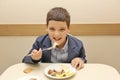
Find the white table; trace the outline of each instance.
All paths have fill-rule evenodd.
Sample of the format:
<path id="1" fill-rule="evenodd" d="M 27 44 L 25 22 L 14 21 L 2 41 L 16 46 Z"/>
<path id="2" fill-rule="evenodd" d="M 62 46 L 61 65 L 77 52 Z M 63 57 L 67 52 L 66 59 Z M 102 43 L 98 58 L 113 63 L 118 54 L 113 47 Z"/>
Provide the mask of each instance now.
<path id="1" fill-rule="evenodd" d="M 74 77 L 69 78 L 68 80 L 120 80 L 120 75 L 118 71 L 114 68 L 108 65 L 102 64 L 85 64 L 84 68 L 78 71 L 77 72 Z M 21 63 L 18 64 L 14 64 L 16 65 L 10 66 L 7 70 L 6 69 L 0 77 L 0 80 L 16 80 L 21 77 L 30 75 L 39 76 L 41 77 L 41 80 L 53 80 L 49 78 L 44 75 L 44 69 L 52 63 L 41 63 L 36 65 Z M 31 72 L 27 74 L 22 71 L 26 68 L 28 68 L 29 67 L 33 68 L 35 69 Z"/>

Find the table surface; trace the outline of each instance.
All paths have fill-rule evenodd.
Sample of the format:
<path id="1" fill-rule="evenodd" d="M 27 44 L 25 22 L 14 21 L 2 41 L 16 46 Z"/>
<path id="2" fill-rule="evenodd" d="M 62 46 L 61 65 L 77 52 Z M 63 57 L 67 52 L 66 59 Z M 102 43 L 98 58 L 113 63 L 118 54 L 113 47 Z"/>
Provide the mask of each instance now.
<path id="1" fill-rule="evenodd" d="M 116 69 L 111 66 L 103 64 L 93 64 L 87 63 L 89 64 L 85 64 L 83 69 L 79 70 L 76 72 L 75 76 L 72 77 L 67 79 L 68 80 L 120 80 L 120 75 L 118 71 Z M 60 64 L 58 63 L 42 63 L 36 64 L 32 65 L 34 64 L 19 63 L 18 64 L 14 64 L 16 65 L 11 66 L 3 72 L 1 76 L 0 75 L 0 80 L 16 80 L 22 77 L 27 76 L 38 76 L 42 79 L 40 80 L 54 80 L 52 79 L 51 79 L 45 76 L 44 73 L 45 68 L 52 64 Z M 33 68 L 34 70 L 32 72 L 28 73 L 27 74 L 22 71 L 27 68 Z"/>

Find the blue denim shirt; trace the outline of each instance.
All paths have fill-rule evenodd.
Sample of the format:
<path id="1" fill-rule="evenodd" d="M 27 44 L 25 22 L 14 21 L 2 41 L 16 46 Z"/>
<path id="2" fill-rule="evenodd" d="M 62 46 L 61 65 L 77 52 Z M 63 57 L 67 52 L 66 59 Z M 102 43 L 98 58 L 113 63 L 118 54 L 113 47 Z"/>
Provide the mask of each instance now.
<path id="1" fill-rule="evenodd" d="M 31 53 L 33 49 L 39 50 L 39 48 L 43 48 L 41 49 L 51 47 L 52 45 L 51 41 L 48 35 L 49 34 L 47 34 L 43 36 L 39 36 L 34 43 L 31 50 L 29 52 L 23 59 L 22 62 L 27 63 L 36 63 L 40 62 L 51 63 L 51 50 L 47 51 L 43 51 L 42 54 L 42 58 L 39 60 L 31 60 L 33 59 L 29 56 L 26 56 Z M 72 60 L 73 59 L 77 57 L 81 58 L 85 63 L 87 62 L 84 48 L 82 41 L 81 41 L 74 37 L 70 35 L 67 35 L 68 41 L 68 55 L 67 59 L 63 62 L 66 63 L 70 63 Z"/>

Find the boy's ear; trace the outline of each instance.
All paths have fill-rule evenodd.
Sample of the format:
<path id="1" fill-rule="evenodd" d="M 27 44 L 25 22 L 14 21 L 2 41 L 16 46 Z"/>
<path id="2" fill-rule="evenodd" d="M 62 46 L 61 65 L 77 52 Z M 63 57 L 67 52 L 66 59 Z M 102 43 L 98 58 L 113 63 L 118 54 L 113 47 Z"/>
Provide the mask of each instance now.
<path id="1" fill-rule="evenodd" d="M 70 29 L 68 29 L 68 33 L 70 33 Z"/>
<path id="2" fill-rule="evenodd" d="M 47 25 L 45 31 L 48 32 L 48 28 Z"/>
<path id="3" fill-rule="evenodd" d="M 70 27 L 69 25 L 68 32 L 69 34 L 70 32 Z"/>

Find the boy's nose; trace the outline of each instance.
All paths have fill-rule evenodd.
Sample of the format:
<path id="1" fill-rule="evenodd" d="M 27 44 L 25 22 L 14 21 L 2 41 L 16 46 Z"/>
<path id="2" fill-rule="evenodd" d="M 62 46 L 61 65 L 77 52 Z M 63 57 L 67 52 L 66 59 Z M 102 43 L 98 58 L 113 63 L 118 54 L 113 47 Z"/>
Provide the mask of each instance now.
<path id="1" fill-rule="evenodd" d="M 54 35 L 57 36 L 59 36 L 61 34 L 57 31 L 55 31 Z"/>

